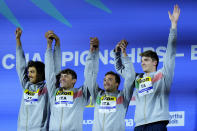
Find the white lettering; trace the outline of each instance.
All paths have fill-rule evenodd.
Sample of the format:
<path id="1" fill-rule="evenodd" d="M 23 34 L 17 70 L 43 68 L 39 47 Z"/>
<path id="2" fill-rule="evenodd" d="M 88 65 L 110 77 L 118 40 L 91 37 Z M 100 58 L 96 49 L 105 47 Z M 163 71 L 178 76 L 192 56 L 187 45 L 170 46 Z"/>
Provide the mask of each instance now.
<path id="1" fill-rule="evenodd" d="M 10 59 L 14 60 L 15 58 L 15 56 L 11 54 L 8 54 L 4 56 L 2 60 L 2 64 L 5 69 L 12 69 L 15 65 L 13 63 L 8 65 L 7 60 Z"/>
<path id="2" fill-rule="evenodd" d="M 131 51 L 131 53 L 127 55 L 130 57 L 131 57 L 132 64 L 133 63 L 135 63 L 135 48 L 132 48 Z"/>
<path id="3" fill-rule="evenodd" d="M 162 46 L 161 46 L 157 48 L 156 51 L 156 52 L 158 56 L 162 56 L 163 57 L 158 59 L 160 60 L 158 61 L 163 62 L 164 57 L 166 52 L 166 47 Z"/>
<path id="4" fill-rule="evenodd" d="M 94 121 L 92 120 L 83 120 L 83 124 L 85 125 L 89 124 L 93 124 Z"/>
<path id="5" fill-rule="evenodd" d="M 79 64 L 79 52 L 77 51 L 75 51 L 75 62 L 74 66 L 78 66 Z"/>
<path id="6" fill-rule="evenodd" d="M 197 60 L 197 45 L 192 45 L 191 48 L 191 60 Z"/>
<path id="7" fill-rule="evenodd" d="M 126 127 L 130 127 L 134 125 L 133 120 L 134 119 L 125 119 Z"/>
<path id="8" fill-rule="evenodd" d="M 114 64 L 114 59 L 115 55 L 114 57 L 114 51 L 112 49 L 110 52 L 110 57 L 113 58 L 109 60 L 110 65 L 111 64 Z"/>
<path id="9" fill-rule="evenodd" d="M 73 59 L 73 53 L 71 52 L 62 52 L 62 66 L 65 67 L 66 66 L 66 62 L 74 60 Z"/>
<path id="10" fill-rule="evenodd" d="M 89 51 L 87 50 L 80 52 L 79 51 L 67 52 L 62 52 L 62 67 L 65 67 L 70 61 L 74 67 L 75 66 L 85 65 L 86 56 L 88 55 Z M 141 62 L 141 58 L 140 53 L 142 53 L 142 51 L 150 50 L 154 50 L 153 49 L 152 47 L 146 47 L 142 48 L 132 48 L 128 50 L 128 55 L 131 59 L 132 63 L 139 63 Z M 109 50 L 105 49 L 102 53 L 100 50 L 99 54 L 99 58 L 103 65 L 112 64 L 114 64 L 114 55 L 113 50 Z M 14 63 L 10 63 L 10 58 L 11 60 L 15 59 L 15 56 L 12 54 L 6 54 L 3 58 L 2 60 L 2 64 L 5 69 L 12 69 L 15 65 L 15 61 Z M 166 47 L 162 46 L 160 46 L 154 49 L 160 58 L 160 62 L 163 62 L 165 55 L 166 51 Z M 191 60 L 197 60 L 197 45 L 192 45 L 191 48 Z M 41 56 L 39 53 L 34 53 L 33 55 L 33 59 L 31 60 L 37 61 L 35 60 L 41 61 Z M 25 53 L 26 63 L 31 59 L 29 53 Z"/>
<path id="11" fill-rule="evenodd" d="M 104 65 L 108 64 L 108 50 L 104 50 L 104 56 L 103 56 L 100 51 L 99 53 L 99 57 L 101 61 L 102 61 Z"/>
<path id="12" fill-rule="evenodd" d="M 137 63 L 140 63 L 141 62 L 141 58 L 140 53 L 142 53 L 141 50 L 141 48 L 137 48 Z"/>
<path id="13" fill-rule="evenodd" d="M 42 61 L 39 53 L 35 53 L 32 60 L 35 61 Z"/>

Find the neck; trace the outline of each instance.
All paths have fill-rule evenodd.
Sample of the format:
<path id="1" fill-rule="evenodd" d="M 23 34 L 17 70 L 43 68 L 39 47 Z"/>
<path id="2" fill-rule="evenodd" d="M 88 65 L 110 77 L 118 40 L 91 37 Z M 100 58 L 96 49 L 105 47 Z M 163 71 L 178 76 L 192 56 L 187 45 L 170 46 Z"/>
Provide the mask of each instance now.
<path id="1" fill-rule="evenodd" d="M 106 92 L 113 93 L 117 91 L 117 89 L 112 90 L 108 91 L 110 90 L 106 90 Z"/>
<path id="2" fill-rule="evenodd" d="M 74 87 L 61 87 L 65 90 L 68 90 Z"/>
<path id="3" fill-rule="evenodd" d="M 148 75 L 153 72 L 156 72 L 156 69 L 154 69 L 150 71 L 146 71 L 144 72 Z"/>

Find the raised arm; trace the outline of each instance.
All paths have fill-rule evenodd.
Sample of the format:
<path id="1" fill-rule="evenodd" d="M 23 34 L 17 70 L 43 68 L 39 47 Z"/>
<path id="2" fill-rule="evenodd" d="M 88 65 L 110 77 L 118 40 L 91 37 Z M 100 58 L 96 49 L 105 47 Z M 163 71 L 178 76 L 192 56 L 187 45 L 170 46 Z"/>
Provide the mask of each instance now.
<path id="1" fill-rule="evenodd" d="M 90 43 L 90 51 L 87 57 L 86 56 L 86 61 L 84 73 L 85 81 L 84 83 L 85 87 L 88 87 L 88 89 L 92 97 L 93 104 L 94 103 L 96 102 L 96 98 L 98 93 L 98 86 L 96 82 L 97 76 L 99 65 L 99 42 L 97 38 L 95 37 L 96 38 L 91 38 Z"/>
<path id="2" fill-rule="evenodd" d="M 132 69 L 130 70 L 134 71 L 129 75 L 135 75 L 135 71 L 133 67 L 133 65 L 126 52 L 126 48 L 128 44 L 129 43 L 125 40 L 121 40 L 116 46 L 116 48 L 114 50 L 115 60 L 114 58 L 115 63 L 114 65 L 117 72 L 124 78 L 126 77 L 127 74 L 128 76 L 128 70 Z M 124 67 L 128 65 L 128 64 L 126 63 L 130 63 L 130 65 L 128 66 L 129 68 Z"/>
<path id="3" fill-rule="evenodd" d="M 21 38 L 20 40 L 22 34 L 22 30 L 19 28 L 17 28 L 15 32 L 16 38 L 16 43 L 17 45 L 15 46 L 19 47 L 20 46 L 21 47 L 22 46 L 21 42 Z"/>
<path id="4" fill-rule="evenodd" d="M 134 84 L 136 74 L 134 69 L 133 64 L 128 56 L 127 56 L 123 58 L 124 63 L 123 63 L 125 67 L 125 76 L 123 92 L 124 96 L 124 100 L 127 100 L 125 101 L 126 107 L 127 107 L 130 101 L 133 94 Z"/>
<path id="5" fill-rule="evenodd" d="M 179 18 L 180 12 L 180 7 L 179 9 L 178 5 L 175 5 L 174 7 L 173 14 L 170 13 L 170 11 L 168 12 L 169 16 L 169 18 L 171 21 L 171 26 L 170 33 L 169 35 L 167 48 L 166 53 L 164 59 L 163 71 L 167 86 L 168 87 L 170 88 L 171 86 L 169 85 L 171 85 L 174 74 L 175 63 L 176 49 L 177 32 L 177 23 Z"/>
<path id="6" fill-rule="evenodd" d="M 20 39 L 22 34 L 22 30 L 19 28 L 17 28 L 15 32 L 16 38 L 16 68 L 19 78 L 19 79 L 21 83 L 23 88 L 26 86 L 24 86 L 25 84 L 28 80 L 26 65 L 26 61 L 23 49 L 22 48 L 21 39 Z"/>
<path id="7" fill-rule="evenodd" d="M 133 92 L 135 76 L 135 71 L 132 63 L 130 59 L 127 55 L 126 50 L 126 46 L 127 48 L 128 42 L 125 40 L 121 40 L 117 45 L 115 49 L 115 65 L 114 63 L 116 71 L 125 79 L 124 82 L 123 94 L 124 98 L 125 107 L 127 107 L 131 99 Z M 122 53 L 123 55 L 120 54 Z"/>
<path id="8" fill-rule="evenodd" d="M 168 11 L 170 22 L 171 20 L 171 27 L 172 29 L 176 29 L 177 28 L 177 24 L 180 14 L 180 9 L 178 5 L 176 4 L 174 7 L 173 14 L 170 13 L 170 11 Z"/>
<path id="9" fill-rule="evenodd" d="M 60 45 L 60 41 L 59 37 L 55 34 L 53 32 L 52 36 L 49 36 L 55 39 L 54 54 L 53 53 L 54 57 L 54 61 L 55 69 L 55 73 L 58 74 L 61 70 L 61 52 Z"/>
<path id="10" fill-rule="evenodd" d="M 56 77 L 57 71 L 60 71 L 61 69 L 61 60 L 60 47 L 60 45 L 58 50 L 56 50 L 57 46 L 56 48 L 55 46 L 54 53 L 53 55 L 52 48 L 52 44 L 53 40 L 56 35 L 52 32 L 48 31 L 45 35 L 45 36 L 47 40 L 47 49 L 45 55 L 45 75 L 47 86 L 47 87 L 50 97 L 52 97 L 56 89 L 56 85 L 55 87 L 56 81 Z"/>

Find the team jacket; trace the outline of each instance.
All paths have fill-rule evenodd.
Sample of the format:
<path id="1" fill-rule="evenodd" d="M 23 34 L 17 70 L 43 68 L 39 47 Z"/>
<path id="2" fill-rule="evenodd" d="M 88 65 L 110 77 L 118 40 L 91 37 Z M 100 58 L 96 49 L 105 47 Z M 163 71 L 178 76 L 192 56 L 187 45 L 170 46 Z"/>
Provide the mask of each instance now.
<path id="1" fill-rule="evenodd" d="M 146 73 L 141 75 L 137 75 L 135 82 L 135 86 L 136 88 L 134 92 L 134 95 L 136 99 L 135 121 L 136 125 L 134 126 L 138 126 L 142 125 L 159 121 L 162 121 L 169 120 L 169 96 L 171 85 L 173 78 L 174 74 L 175 62 L 176 50 L 176 46 L 177 30 L 175 29 L 170 29 L 170 33 L 169 35 L 167 49 L 164 58 L 163 64 L 163 68 L 155 72 L 150 73 L 149 77 Z"/>
<path id="2" fill-rule="evenodd" d="M 35 84 L 30 83 L 27 72 L 25 56 L 21 46 L 17 46 L 16 49 L 16 68 L 22 88 L 23 93 L 21 103 L 18 120 L 18 125 L 17 130 L 20 131 L 46 131 L 48 127 L 48 116 L 49 112 L 48 95 L 46 86 L 44 81 L 39 83 Z"/>
<path id="3" fill-rule="evenodd" d="M 98 52 L 90 53 L 89 54 L 86 59 L 85 72 L 85 79 L 89 80 L 88 87 L 92 97 L 93 102 L 95 106 L 94 113 L 94 118 L 93 131 L 121 131 L 125 130 L 125 115 L 130 101 L 132 96 L 133 88 L 131 80 L 134 81 L 135 77 L 134 69 L 131 62 L 130 62 L 128 57 L 120 58 L 120 55 L 116 55 L 115 61 L 119 61 L 122 66 L 122 68 L 118 68 L 117 71 L 123 75 L 125 79 L 124 84 L 124 88 L 122 91 L 118 91 L 111 93 L 106 91 L 99 88 L 96 82 L 97 75 L 98 71 L 99 61 L 99 55 L 100 54 Z"/>
<path id="4" fill-rule="evenodd" d="M 45 59 L 45 65 L 46 63 L 45 70 L 46 68 L 45 73 L 46 81 L 50 99 L 50 107 L 51 111 L 49 129 L 51 131 L 82 131 L 83 117 L 83 112 L 85 107 L 88 103 L 89 97 L 90 97 L 90 93 L 89 93 L 85 81 L 84 85 L 79 88 L 73 88 L 69 90 L 65 90 L 62 88 L 56 88 L 56 77 L 55 68 L 60 71 L 61 69 L 61 55 L 59 56 L 53 57 L 52 49 L 48 49 L 46 50 Z M 54 67 L 54 59 L 57 59 L 58 63 L 60 63 L 56 65 L 60 65 L 58 67 Z M 61 53 L 60 48 L 57 52 Z"/>

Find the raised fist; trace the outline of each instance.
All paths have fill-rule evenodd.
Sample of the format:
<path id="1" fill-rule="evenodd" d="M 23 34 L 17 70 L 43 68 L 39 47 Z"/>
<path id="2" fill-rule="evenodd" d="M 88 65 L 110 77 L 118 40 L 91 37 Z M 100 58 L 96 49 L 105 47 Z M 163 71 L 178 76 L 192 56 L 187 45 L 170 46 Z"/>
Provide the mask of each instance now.
<path id="1" fill-rule="evenodd" d="M 93 52 L 96 50 L 98 50 L 99 46 L 99 41 L 97 37 L 90 37 L 90 51 Z"/>
<path id="2" fill-rule="evenodd" d="M 50 29 L 49 31 L 45 33 L 45 38 L 53 40 L 55 38 L 51 37 L 53 33 L 52 29 L 51 31 Z"/>
<path id="3" fill-rule="evenodd" d="M 22 30 L 18 27 L 17 29 L 16 27 L 15 36 L 16 34 L 16 39 L 20 39 L 22 32 Z"/>

